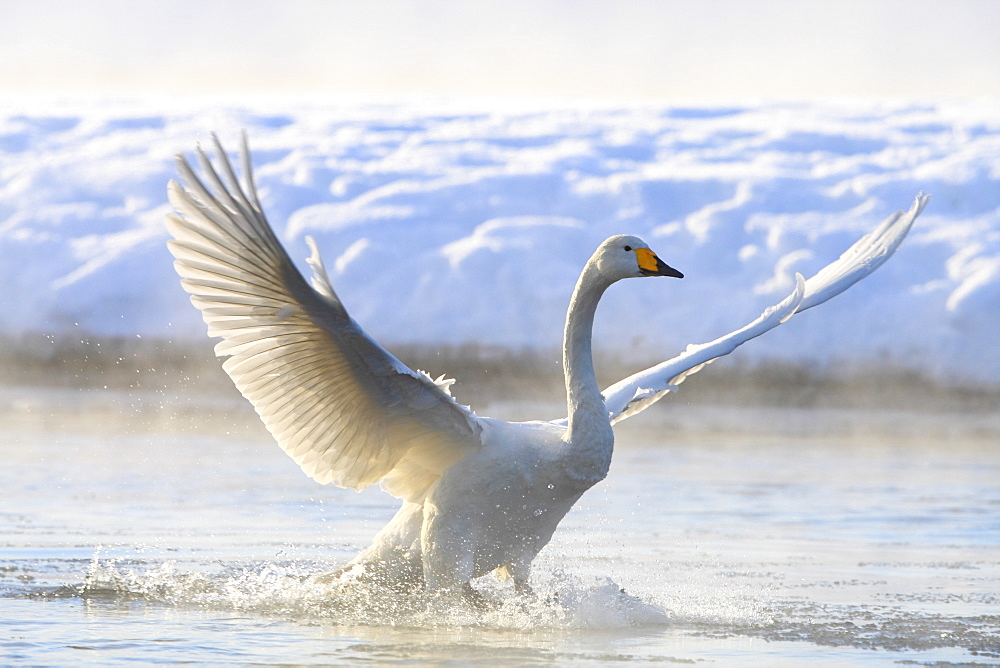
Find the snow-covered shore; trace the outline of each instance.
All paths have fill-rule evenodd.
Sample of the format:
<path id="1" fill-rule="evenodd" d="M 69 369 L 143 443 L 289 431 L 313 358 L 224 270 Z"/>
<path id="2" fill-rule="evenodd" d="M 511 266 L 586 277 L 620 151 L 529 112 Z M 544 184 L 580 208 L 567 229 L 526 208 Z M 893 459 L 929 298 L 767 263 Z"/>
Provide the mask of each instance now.
<path id="1" fill-rule="evenodd" d="M 165 248 L 166 181 L 174 176 L 173 156 L 216 132 L 235 151 L 241 128 L 249 133 L 259 189 L 268 215 L 297 261 L 306 257 L 305 235 L 315 236 L 338 291 L 358 321 L 382 343 L 497 345 L 521 350 L 558 347 L 566 303 L 578 270 L 600 240 L 618 231 L 639 234 L 687 277 L 682 281 L 630 281 L 609 291 L 598 315 L 596 346 L 622 354 L 670 357 L 688 343 L 705 341 L 740 326 L 789 289 L 795 271 L 809 275 L 923 190 L 934 198 L 895 258 L 851 291 L 743 348 L 741 358 L 861 366 L 876 360 L 927 372 L 940 379 L 1000 383 L 1000 116 L 995 106 L 964 104 L 760 104 L 726 107 L 579 107 L 556 103 L 514 108 L 475 103 L 256 102 L 241 105 L 122 103 L 22 104 L 6 101 L 0 115 L 0 334 L 88 332 L 118 336 L 204 337 L 204 327 L 178 284 Z"/>

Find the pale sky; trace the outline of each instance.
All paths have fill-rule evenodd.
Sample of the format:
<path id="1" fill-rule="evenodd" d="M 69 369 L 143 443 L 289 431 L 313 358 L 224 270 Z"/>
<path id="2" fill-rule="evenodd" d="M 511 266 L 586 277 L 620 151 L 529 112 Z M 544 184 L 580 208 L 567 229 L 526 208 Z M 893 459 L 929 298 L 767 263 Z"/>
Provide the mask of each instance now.
<path id="1" fill-rule="evenodd" d="M 515 97 L 567 97 L 654 102 L 833 98 L 1000 99 L 1000 0 L 688 0 L 475 0 L 459 1 L 399 0 L 346 2 L 330 0 L 76 0 L 71 2 L 3 0 L 0 4 L 0 94 L 135 95 L 215 95 L 321 93 L 375 95 L 418 94 Z"/>

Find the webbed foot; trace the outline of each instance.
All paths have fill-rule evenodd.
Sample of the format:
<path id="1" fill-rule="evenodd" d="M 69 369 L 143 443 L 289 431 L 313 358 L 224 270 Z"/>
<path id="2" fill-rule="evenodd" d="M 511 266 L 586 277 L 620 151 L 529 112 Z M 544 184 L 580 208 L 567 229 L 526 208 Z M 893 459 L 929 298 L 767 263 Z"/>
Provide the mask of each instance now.
<path id="1" fill-rule="evenodd" d="M 470 583 L 465 583 L 462 587 L 461 591 L 463 599 L 467 601 L 470 605 L 477 610 L 482 611 L 490 609 L 494 609 L 498 606 L 497 602 L 487 597 L 472 587 Z"/>

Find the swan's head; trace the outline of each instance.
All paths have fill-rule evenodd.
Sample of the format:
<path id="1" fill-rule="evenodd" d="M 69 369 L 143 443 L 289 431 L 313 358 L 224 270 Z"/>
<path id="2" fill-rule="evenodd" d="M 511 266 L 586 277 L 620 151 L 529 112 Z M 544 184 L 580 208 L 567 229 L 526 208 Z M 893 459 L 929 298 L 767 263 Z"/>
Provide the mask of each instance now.
<path id="1" fill-rule="evenodd" d="M 625 278 L 648 276 L 663 276 L 683 278 L 682 273 L 664 263 L 641 238 L 629 235 L 617 235 L 604 241 L 595 253 L 593 258 L 602 274 L 612 281 L 616 281 Z"/>

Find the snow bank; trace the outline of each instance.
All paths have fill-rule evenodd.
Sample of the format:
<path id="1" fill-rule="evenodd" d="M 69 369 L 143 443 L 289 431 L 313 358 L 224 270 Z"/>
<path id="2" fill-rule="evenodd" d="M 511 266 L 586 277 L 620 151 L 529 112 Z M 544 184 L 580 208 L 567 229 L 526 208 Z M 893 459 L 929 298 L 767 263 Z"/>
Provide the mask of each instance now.
<path id="1" fill-rule="evenodd" d="M 794 271 L 809 275 L 922 190 L 934 197 L 895 259 L 846 294 L 745 347 L 741 357 L 858 365 L 885 360 L 947 378 L 1000 382 L 1000 116 L 992 105 L 782 104 L 703 108 L 493 108 L 486 105 L 288 102 L 239 106 L 61 105 L 3 104 L 0 116 L 0 334 L 85 332 L 133 336 L 203 337 L 205 329 L 180 288 L 164 245 L 165 184 L 174 174 L 172 157 L 216 130 L 233 150 L 243 127 L 249 132 L 261 195 L 268 215 L 297 260 L 308 256 L 304 235 L 315 236 L 340 295 L 359 322 L 383 343 L 479 344 L 548 349 L 559 346 L 564 310 L 577 272 L 600 240 L 619 231 L 639 234 L 687 279 L 629 281 L 611 289 L 598 315 L 596 346 L 624 354 L 670 357 L 690 342 L 706 341 L 743 324 L 791 288 Z"/>

